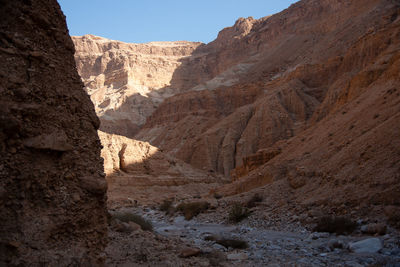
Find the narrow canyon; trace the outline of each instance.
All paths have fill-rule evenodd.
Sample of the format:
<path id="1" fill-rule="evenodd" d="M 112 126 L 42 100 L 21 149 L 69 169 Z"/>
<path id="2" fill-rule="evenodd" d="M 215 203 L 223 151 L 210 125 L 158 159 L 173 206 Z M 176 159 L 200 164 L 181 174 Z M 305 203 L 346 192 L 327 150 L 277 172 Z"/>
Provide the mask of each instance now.
<path id="1" fill-rule="evenodd" d="M 279 13 L 261 18 L 239 18 L 233 26 L 222 29 L 215 40 L 207 44 L 189 41 L 126 43 L 93 35 L 69 36 L 65 18 L 56 0 L 0 0 L 0 107 L 0 144 L 1 266 L 392 266 L 400 265 L 400 4 L 398 0 L 301 0 Z"/>

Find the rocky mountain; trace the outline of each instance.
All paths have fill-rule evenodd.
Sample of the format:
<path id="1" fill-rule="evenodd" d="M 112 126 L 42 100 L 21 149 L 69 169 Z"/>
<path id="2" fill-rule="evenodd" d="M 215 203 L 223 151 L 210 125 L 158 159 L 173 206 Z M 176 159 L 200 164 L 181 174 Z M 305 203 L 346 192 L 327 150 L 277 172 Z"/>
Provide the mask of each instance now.
<path id="1" fill-rule="evenodd" d="M 399 140 L 397 136 L 399 121 L 399 74 L 399 2 L 390 0 L 345 1 L 333 0 L 302 0 L 280 13 L 256 20 L 252 18 L 241 18 L 233 26 L 222 30 L 215 41 L 208 44 L 184 43 L 191 47 L 178 55 L 172 68 L 162 63 L 154 44 L 126 44 L 92 36 L 74 37 L 78 70 L 81 74 L 104 125 L 102 129 L 109 133 L 117 133 L 143 141 L 201 170 L 220 173 L 234 181 L 218 190 L 221 194 L 230 195 L 262 187 L 284 201 L 290 198 L 300 206 L 317 205 L 328 208 L 343 205 L 357 206 L 373 204 L 398 206 L 400 157 Z M 126 86 L 129 82 L 143 84 L 150 91 L 140 104 Z M 142 115 L 140 123 L 133 124 L 116 122 L 119 114 L 134 118 L 139 111 Z M 158 64 L 153 60 L 155 70 L 149 70 L 143 50 L 146 46 L 146 56 L 159 58 Z M 181 49 L 182 43 L 168 43 L 172 50 Z M 118 74 L 130 71 L 143 72 L 132 76 Z M 103 109 L 116 102 L 121 103 L 103 113 Z M 103 48 L 124 47 L 111 52 Z M 152 85 L 158 78 L 164 85 Z M 138 58 L 137 65 L 130 63 L 132 58 Z M 93 49 L 83 49 L 91 42 Z M 96 100 L 96 94 L 107 95 Z M 144 109 L 146 101 L 152 108 Z"/>
<path id="2" fill-rule="evenodd" d="M 13 1 L 0 1 L 0 61 L 0 148 L 0 266 L 98 266 L 103 264 L 105 260 L 103 252 L 107 244 L 106 182 L 104 176 L 100 154 L 101 145 L 96 131 L 100 125 L 92 104 L 84 89 L 75 67 L 74 54 L 74 46 L 69 36 L 64 16 L 56 0 L 36 0 L 28 1 L 17 0 Z"/>

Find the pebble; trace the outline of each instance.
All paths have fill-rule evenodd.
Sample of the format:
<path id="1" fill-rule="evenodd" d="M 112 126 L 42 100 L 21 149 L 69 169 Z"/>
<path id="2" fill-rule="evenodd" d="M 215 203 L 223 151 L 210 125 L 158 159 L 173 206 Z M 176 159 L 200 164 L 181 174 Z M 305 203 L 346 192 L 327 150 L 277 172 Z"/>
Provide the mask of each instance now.
<path id="1" fill-rule="evenodd" d="M 230 260 L 244 260 L 248 259 L 248 255 L 245 253 L 231 253 L 227 255 L 227 259 Z"/>
<path id="2" fill-rule="evenodd" d="M 341 249 L 345 248 L 345 243 L 343 241 L 335 239 L 331 240 L 330 240 L 328 244 L 329 249 L 332 251 L 336 249 Z"/>
<path id="3" fill-rule="evenodd" d="M 364 225 L 361 228 L 361 232 L 373 235 L 376 234 L 383 235 L 386 233 L 387 227 L 385 224 L 381 223 L 370 223 L 372 224 Z"/>
<path id="4" fill-rule="evenodd" d="M 215 244 L 212 245 L 212 247 L 218 250 L 223 251 L 227 251 L 227 249 L 223 246 L 215 243 Z"/>
<path id="5" fill-rule="evenodd" d="M 322 238 L 327 238 L 331 235 L 329 233 L 321 232 L 314 232 L 310 234 L 309 238 L 314 240 Z"/>
<path id="6" fill-rule="evenodd" d="M 382 244 L 379 238 L 369 238 L 360 241 L 354 242 L 349 244 L 349 247 L 350 251 L 357 253 L 375 253 L 379 252 L 382 248 Z"/>
<path id="7" fill-rule="evenodd" d="M 186 248 L 182 250 L 181 251 L 179 257 L 186 258 L 196 256 L 200 254 L 201 252 L 201 250 L 197 248 Z"/>

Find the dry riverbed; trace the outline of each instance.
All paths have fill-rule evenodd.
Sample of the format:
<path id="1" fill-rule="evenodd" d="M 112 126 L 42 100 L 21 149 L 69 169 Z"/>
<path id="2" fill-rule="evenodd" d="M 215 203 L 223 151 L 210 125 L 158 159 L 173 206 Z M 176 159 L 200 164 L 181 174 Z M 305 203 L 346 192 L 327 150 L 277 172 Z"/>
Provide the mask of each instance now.
<path id="1" fill-rule="evenodd" d="M 392 229 L 388 229 L 385 235 L 378 236 L 364 235 L 357 231 L 351 235 L 341 235 L 312 232 L 297 224 L 284 227 L 280 230 L 274 227 L 274 231 L 264 226 L 268 223 L 252 216 L 237 224 L 230 224 L 220 220 L 220 215 L 211 213 L 201 214 L 189 221 L 177 213 L 172 216 L 167 215 L 163 212 L 149 208 L 133 207 L 118 210 L 140 215 L 153 223 L 153 232 L 148 232 L 136 229 L 121 233 L 112 228 L 110 232 L 110 244 L 107 250 L 108 266 L 127 266 L 131 264 L 138 266 L 233 266 L 279 266 L 286 265 L 307 266 L 369 266 L 373 265 L 386 266 L 400 266 L 400 258 L 399 237 L 397 232 Z M 232 248 L 229 243 L 218 242 L 218 240 L 239 240 L 247 242 L 247 248 Z"/>

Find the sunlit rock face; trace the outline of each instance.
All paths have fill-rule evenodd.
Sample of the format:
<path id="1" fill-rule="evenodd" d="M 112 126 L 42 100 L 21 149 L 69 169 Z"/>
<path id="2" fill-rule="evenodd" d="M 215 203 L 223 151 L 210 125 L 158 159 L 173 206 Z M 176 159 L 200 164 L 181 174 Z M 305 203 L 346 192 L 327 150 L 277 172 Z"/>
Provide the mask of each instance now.
<path id="1" fill-rule="evenodd" d="M 328 196 L 337 196 L 338 203 L 346 203 L 350 191 L 361 192 L 350 199 L 352 203 L 367 202 L 374 197 L 381 203 L 392 203 L 391 197 L 399 192 L 397 142 L 390 145 L 387 140 L 394 140 L 393 129 L 397 129 L 398 95 L 395 90 L 398 85 L 398 52 L 399 6 L 396 1 L 386 0 L 351 1 L 327 0 L 304 0 L 275 15 L 259 19 L 241 18 L 231 27 L 223 29 L 214 41 L 205 45 L 195 44 L 181 56 L 169 75 L 163 76 L 154 71 L 136 66 L 145 72 L 137 79 L 123 72 L 125 59 L 116 67 L 119 71 L 107 81 L 100 75 L 107 72 L 105 67 L 101 68 L 102 60 L 86 60 L 83 56 L 99 49 L 83 49 L 84 38 L 90 38 L 96 46 L 102 46 L 105 41 L 90 37 L 75 38 L 75 46 L 82 46 L 75 57 L 84 81 L 96 104 L 105 132 L 116 133 L 147 142 L 161 150 L 199 169 L 222 174 L 227 177 L 234 176 L 235 182 L 221 190 L 226 194 L 233 194 L 273 183 L 277 180 L 288 179 L 287 185 L 301 193 L 294 197 L 307 204 L 318 202 L 325 203 Z M 138 83 L 148 87 L 157 79 L 164 82 L 149 93 L 137 94 L 141 101 L 132 96 L 124 98 L 123 90 L 113 90 L 123 83 Z M 383 179 L 387 188 L 385 195 L 374 185 Z M 122 44 L 128 47 L 150 47 L 155 44 Z M 106 95 L 106 90 L 114 100 L 102 98 L 95 99 L 97 93 Z M 102 112 L 102 107 L 108 108 L 113 101 L 120 103 L 115 108 Z M 140 123 L 129 123 L 128 118 L 137 118 L 140 113 Z M 123 45 L 119 42 L 107 41 L 108 47 Z M 115 122 L 119 114 L 123 114 L 125 121 Z M 308 198 L 304 192 L 315 192 L 315 197 Z M 363 191 L 353 188 L 362 183 Z M 158 64 L 159 73 L 166 68 Z M 144 60 L 139 65 L 147 66 Z M 90 76 L 100 77 L 98 81 Z"/>
<path id="2" fill-rule="evenodd" d="M 100 154 L 101 145 L 97 133 L 99 121 L 75 67 L 74 54 L 74 47 L 68 32 L 65 19 L 56 0 L 0 1 L 0 94 L 0 266 L 101 266 L 105 261 L 103 251 L 107 243 L 106 182 L 104 176 Z"/>
<path id="3" fill-rule="evenodd" d="M 91 35 L 86 35 L 81 37 L 72 37 L 76 48 L 75 58 L 77 63 L 77 68 L 86 86 L 87 91 L 96 107 L 96 111 L 101 120 L 101 130 L 127 136 L 132 137 L 145 122 L 147 117 L 152 114 L 159 104 L 166 98 L 180 92 L 184 89 L 192 86 L 197 81 L 195 75 L 200 75 L 193 72 L 182 70 L 183 66 L 194 64 L 201 69 L 200 55 L 192 55 L 195 50 L 203 44 L 183 41 L 177 42 L 156 42 L 144 44 L 130 44 Z"/>

